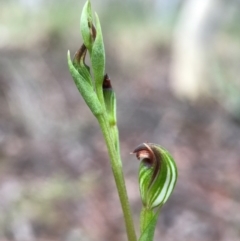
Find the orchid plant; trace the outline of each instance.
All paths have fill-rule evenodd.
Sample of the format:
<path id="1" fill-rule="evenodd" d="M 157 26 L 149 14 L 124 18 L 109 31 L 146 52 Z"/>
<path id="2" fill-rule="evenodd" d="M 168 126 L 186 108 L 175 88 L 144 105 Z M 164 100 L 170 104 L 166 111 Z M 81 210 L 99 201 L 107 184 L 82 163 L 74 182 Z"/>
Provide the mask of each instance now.
<path id="1" fill-rule="evenodd" d="M 135 148 L 133 152 L 140 161 L 139 174 L 139 184 L 140 194 L 142 201 L 142 209 L 140 217 L 140 234 L 138 240 L 135 230 L 127 193 L 123 174 L 117 123 L 116 104 L 116 98 L 111 81 L 105 70 L 105 54 L 104 45 L 100 22 L 97 13 L 94 17 L 92 13 L 90 1 L 87 1 L 83 8 L 80 23 L 80 27 L 83 40 L 83 44 L 75 54 L 72 61 L 68 50 L 68 65 L 70 73 L 81 95 L 98 122 L 104 138 L 107 147 L 111 165 L 122 209 L 127 233 L 128 241 L 152 241 L 154 237 L 154 233 L 158 217 L 163 204 L 167 201 L 175 186 L 177 178 L 177 168 L 174 160 L 168 151 L 159 145 L 151 143 L 144 143 Z M 91 66 L 86 65 L 85 59 L 87 54 L 89 54 Z"/>

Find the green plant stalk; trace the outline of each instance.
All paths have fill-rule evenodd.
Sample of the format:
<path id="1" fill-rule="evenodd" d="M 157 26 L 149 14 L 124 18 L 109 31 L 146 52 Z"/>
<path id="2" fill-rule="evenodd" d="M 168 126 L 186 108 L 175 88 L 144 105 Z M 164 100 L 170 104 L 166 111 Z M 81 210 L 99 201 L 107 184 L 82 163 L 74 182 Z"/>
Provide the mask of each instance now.
<path id="1" fill-rule="evenodd" d="M 143 207 L 141 211 L 140 220 L 140 233 L 142 234 L 153 217 L 154 215 L 154 213 L 152 209 L 148 209 L 145 207 Z"/>
<path id="2" fill-rule="evenodd" d="M 157 222 L 161 207 L 158 207 L 158 208 L 155 213 L 152 208 L 143 207 L 141 211 L 140 220 L 140 237 L 139 241 L 153 241 L 154 237 L 154 234 Z"/>
<path id="3" fill-rule="evenodd" d="M 115 140 L 113 140 L 115 145 L 116 151 L 118 155 L 120 160 L 121 160 L 120 151 L 119 137 L 119 133 L 118 128 L 116 124 L 112 125 L 110 123 L 110 130 L 112 133 L 113 139 Z"/>
<path id="4" fill-rule="evenodd" d="M 130 241 L 137 241 L 132 217 L 126 189 L 123 172 L 122 169 L 122 164 L 119 153 L 116 147 L 115 142 L 113 139 L 112 132 L 109 128 L 109 126 L 108 117 L 106 113 L 104 113 L 98 116 L 97 117 L 98 121 L 106 143 L 111 163 L 111 165 L 120 200 L 124 216 L 128 239 Z"/>
<path id="5" fill-rule="evenodd" d="M 104 99 L 103 95 L 102 88 L 97 88 L 96 86 L 96 93 L 101 104 L 102 106 L 106 105 L 104 103 Z"/>

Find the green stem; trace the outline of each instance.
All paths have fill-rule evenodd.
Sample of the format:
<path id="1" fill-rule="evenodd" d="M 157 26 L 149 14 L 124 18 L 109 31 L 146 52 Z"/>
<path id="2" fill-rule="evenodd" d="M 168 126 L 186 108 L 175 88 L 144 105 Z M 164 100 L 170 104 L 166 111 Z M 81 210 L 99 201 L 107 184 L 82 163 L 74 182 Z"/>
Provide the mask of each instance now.
<path id="1" fill-rule="evenodd" d="M 145 207 L 143 207 L 141 211 L 140 220 L 140 233 L 142 234 L 154 216 L 154 213 L 152 209 L 148 209 Z"/>
<path id="2" fill-rule="evenodd" d="M 118 128 L 116 124 L 112 125 L 110 123 L 110 130 L 112 133 L 112 135 L 113 137 L 116 150 L 117 153 L 119 157 L 119 159 L 121 159 L 120 152 L 119 136 Z"/>
<path id="3" fill-rule="evenodd" d="M 97 116 L 98 121 L 102 131 L 107 147 L 111 163 L 112 169 L 120 200 L 124 216 L 127 233 L 128 239 L 130 241 L 137 241 L 132 217 L 126 189 L 122 167 L 120 156 L 116 150 L 116 148 L 114 140 L 113 140 L 109 126 L 108 119 L 107 115 L 104 112 L 104 114 Z"/>
<path id="4" fill-rule="evenodd" d="M 141 212 L 140 221 L 140 228 L 141 234 L 139 240 L 140 241 L 153 241 L 154 237 L 154 234 L 158 218 L 161 208 L 159 206 L 155 212 L 151 209 L 149 209 L 145 207 L 143 207 Z"/>
<path id="5" fill-rule="evenodd" d="M 96 88 L 96 93 L 100 102 L 102 106 L 106 106 L 105 105 L 103 94 L 102 86 L 100 86 L 100 89 L 97 85 Z"/>

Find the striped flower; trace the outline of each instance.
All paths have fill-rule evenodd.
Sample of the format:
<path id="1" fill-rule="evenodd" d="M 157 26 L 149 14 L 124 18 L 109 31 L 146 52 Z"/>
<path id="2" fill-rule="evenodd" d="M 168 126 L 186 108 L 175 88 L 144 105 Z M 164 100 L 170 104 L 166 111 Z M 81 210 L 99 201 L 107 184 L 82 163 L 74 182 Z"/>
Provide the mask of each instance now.
<path id="1" fill-rule="evenodd" d="M 136 148 L 132 153 L 136 153 L 136 157 L 141 160 L 139 171 L 139 178 L 140 192 L 143 204 L 147 208 L 154 208 L 158 206 L 162 206 L 168 199 L 172 192 L 175 186 L 177 179 L 178 174 L 176 165 L 174 160 L 167 150 L 160 146 L 156 144 L 150 143 L 143 143 Z"/>

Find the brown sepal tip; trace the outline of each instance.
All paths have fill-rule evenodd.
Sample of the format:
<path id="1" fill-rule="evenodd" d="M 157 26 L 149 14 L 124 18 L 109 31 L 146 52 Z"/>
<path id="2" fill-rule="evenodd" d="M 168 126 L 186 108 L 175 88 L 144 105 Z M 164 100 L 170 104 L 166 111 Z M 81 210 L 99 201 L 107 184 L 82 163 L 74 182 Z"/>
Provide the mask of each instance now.
<path id="1" fill-rule="evenodd" d="M 75 52 L 74 61 L 77 61 L 75 62 L 80 63 L 81 58 L 83 58 L 83 60 L 85 60 L 86 52 L 87 54 L 87 49 L 85 45 L 83 43 L 82 45 L 76 53 Z"/>
<path id="2" fill-rule="evenodd" d="M 111 81 L 108 75 L 109 74 L 105 74 L 103 82 L 103 89 L 112 89 Z"/>

